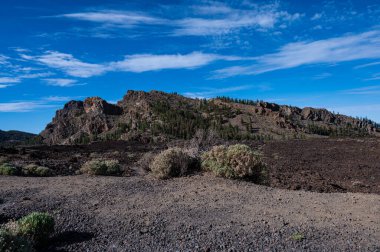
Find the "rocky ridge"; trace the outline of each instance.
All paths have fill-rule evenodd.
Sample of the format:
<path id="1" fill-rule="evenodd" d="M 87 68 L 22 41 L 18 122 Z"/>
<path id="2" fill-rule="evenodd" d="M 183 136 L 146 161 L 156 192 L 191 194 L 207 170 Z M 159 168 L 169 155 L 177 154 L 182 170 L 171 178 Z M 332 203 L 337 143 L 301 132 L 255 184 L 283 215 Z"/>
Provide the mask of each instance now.
<path id="1" fill-rule="evenodd" d="M 85 143 L 102 140 L 127 140 L 162 141 L 169 139 L 190 139 L 198 129 L 209 130 L 215 130 L 224 139 L 301 138 L 324 136 L 357 136 L 378 135 L 380 131 L 379 126 L 370 120 L 351 117 L 333 113 L 325 109 L 319 109 L 307 107 L 302 109 L 295 107 L 259 101 L 245 101 L 226 98 L 218 98 L 207 100 L 189 98 L 176 94 L 170 94 L 158 91 L 145 92 L 141 91 L 129 91 L 116 105 L 108 103 L 99 97 L 88 98 L 83 101 L 71 101 L 66 104 L 63 109 L 57 111 L 54 118 L 40 134 L 46 144 L 62 144 Z"/>

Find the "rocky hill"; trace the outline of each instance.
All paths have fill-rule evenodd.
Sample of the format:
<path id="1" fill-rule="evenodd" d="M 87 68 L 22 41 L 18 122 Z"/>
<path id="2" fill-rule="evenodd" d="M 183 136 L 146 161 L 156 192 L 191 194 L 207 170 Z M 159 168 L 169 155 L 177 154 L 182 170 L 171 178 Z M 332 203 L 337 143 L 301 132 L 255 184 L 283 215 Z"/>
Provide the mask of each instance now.
<path id="1" fill-rule="evenodd" d="M 325 136 L 357 136 L 378 135 L 380 131 L 378 124 L 366 119 L 360 119 L 333 113 L 325 109 L 305 108 L 300 108 L 259 101 L 240 100 L 223 97 L 208 100 L 202 99 L 193 99 L 174 94 L 170 94 L 157 91 L 146 92 L 138 91 L 129 91 L 115 106 L 98 97 L 87 98 L 83 101 L 71 101 L 66 104 L 63 109 L 57 111 L 53 120 L 40 135 L 46 144 L 64 144 L 85 143 L 102 140 L 124 140 L 163 141 L 169 139 L 191 139 L 197 130 L 211 130 L 224 139 L 272 139 L 301 138 Z"/>

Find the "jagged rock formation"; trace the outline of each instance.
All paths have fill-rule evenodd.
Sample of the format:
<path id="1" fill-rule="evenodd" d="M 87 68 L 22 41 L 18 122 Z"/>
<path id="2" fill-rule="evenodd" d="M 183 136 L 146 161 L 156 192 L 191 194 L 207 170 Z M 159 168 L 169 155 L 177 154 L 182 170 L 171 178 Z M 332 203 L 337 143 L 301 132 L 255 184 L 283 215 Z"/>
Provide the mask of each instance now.
<path id="1" fill-rule="evenodd" d="M 169 94 L 157 91 L 146 92 L 138 91 L 129 91 L 117 105 L 110 104 L 98 97 L 88 98 L 84 101 L 69 101 L 62 110 L 58 110 L 52 122 L 48 124 L 45 130 L 40 134 L 46 144 L 62 144 L 85 143 L 92 141 L 107 140 L 125 140 L 136 139 L 146 141 L 161 141 L 166 139 L 175 138 L 190 139 L 198 129 L 215 130 L 222 137 L 228 139 L 251 139 L 328 136 L 353 136 L 376 135 L 380 132 L 377 124 L 369 120 L 359 119 L 332 113 L 325 109 L 306 108 L 302 109 L 296 107 L 279 105 L 265 102 L 242 101 L 225 98 L 219 98 L 207 100 L 187 98 L 176 94 Z"/>

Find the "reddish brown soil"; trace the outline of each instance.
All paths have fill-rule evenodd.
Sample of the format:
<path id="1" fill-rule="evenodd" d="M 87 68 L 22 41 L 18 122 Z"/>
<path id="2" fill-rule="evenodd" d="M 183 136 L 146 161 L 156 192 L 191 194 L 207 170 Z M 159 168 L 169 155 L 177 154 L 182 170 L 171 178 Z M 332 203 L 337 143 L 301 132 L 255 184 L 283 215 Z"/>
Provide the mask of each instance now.
<path id="1" fill-rule="evenodd" d="M 263 149 L 266 161 L 269 166 L 270 176 L 269 182 L 272 187 L 276 187 L 289 189 L 314 191 L 319 192 L 352 192 L 375 193 L 380 194 L 380 141 L 377 139 L 316 139 L 312 140 L 303 140 L 293 141 L 271 142 L 264 145 Z"/>

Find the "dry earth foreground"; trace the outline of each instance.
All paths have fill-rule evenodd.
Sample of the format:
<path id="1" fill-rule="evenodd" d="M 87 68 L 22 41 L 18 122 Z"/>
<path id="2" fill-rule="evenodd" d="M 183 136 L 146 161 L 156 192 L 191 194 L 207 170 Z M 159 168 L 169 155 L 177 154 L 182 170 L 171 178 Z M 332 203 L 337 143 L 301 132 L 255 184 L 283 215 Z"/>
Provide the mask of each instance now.
<path id="1" fill-rule="evenodd" d="M 3 160 L 21 167 L 28 167 L 28 173 L 37 167 L 49 167 L 50 177 L 0 176 L 0 226 L 34 212 L 47 212 L 55 219 L 55 230 L 45 246 L 36 247 L 40 251 L 380 251 L 380 140 L 376 138 L 361 138 L 357 139 L 320 139 L 260 142 L 256 141 L 246 143 L 261 151 L 267 167 L 265 185 L 257 185 L 251 181 L 221 178 L 207 171 L 196 171 L 186 176 L 161 180 L 144 170 L 138 164 L 146 152 L 157 153 L 169 147 L 161 144 L 144 144 L 136 142 L 101 142 L 88 145 L 68 146 L 49 146 L 2 148 L 0 154 Z M 97 158 L 118 161 L 124 173 L 118 174 L 118 170 L 111 170 L 121 176 L 103 176 L 77 175 L 80 168 Z M 168 145 L 189 146 L 188 142 L 179 141 Z"/>
<path id="2" fill-rule="evenodd" d="M 56 221 L 56 231 L 47 250 L 56 251 L 302 251 L 380 251 L 380 195 L 370 194 L 336 193 L 326 194 L 278 189 L 256 185 L 248 182 L 228 180 L 205 174 L 166 180 L 157 180 L 146 177 L 102 177 L 74 176 L 43 178 L 5 177 L 0 178 L 2 186 L 0 195 L 5 200 L 1 206 L 2 222 L 9 218 L 18 218 L 33 211 L 46 211 L 52 214 Z"/>

